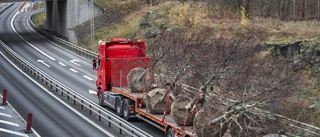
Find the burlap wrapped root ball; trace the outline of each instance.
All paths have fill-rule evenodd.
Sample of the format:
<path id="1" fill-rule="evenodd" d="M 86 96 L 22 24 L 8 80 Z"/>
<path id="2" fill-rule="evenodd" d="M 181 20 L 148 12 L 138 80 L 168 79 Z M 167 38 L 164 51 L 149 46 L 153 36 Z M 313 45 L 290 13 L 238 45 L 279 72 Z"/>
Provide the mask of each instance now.
<path id="1" fill-rule="evenodd" d="M 173 118 L 173 119 L 179 126 L 183 126 L 184 124 L 185 118 L 186 118 L 186 126 L 192 126 L 193 124 L 194 119 L 196 112 L 197 109 L 190 109 L 188 112 L 188 114 L 187 119 L 186 116 L 186 111 L 185 106 L 191 102 L 192 100 L 192 98 L 188 97 L 184 95 L 184 96 L 181 97 L 176 99 L 175 100 L 172 104 L 171 109 L 171 114 Z"/>
<path id="2" fill-rule="evenodd" d="M 200 110 L 195 116 L 194 121 L 194 128 L 196 133 L 198 137 L 222 137 L 226 132 L 228 128 L 228 124 L 224 118 L 220 120 L 215 123 L 210 124 L 209 122 L 218 117 L 223 115 L 225 110 L 226 110 L 225 106 L 222 106 L 215 103 L 210 104 L 206 105 L 202 108 Z"/>
<path id="3" fill-rule="evenodd" d="M 164 94 L 165 94 L 167 90 L 165 89 L 160 88 L 156 88 L 150 91 L 149 91 L 146 97 L 146 105 L 150 113 L 155 114 L 164 114 L 165 108 L 169 114 L 171 111 L 171 104 L 173 103 L 174 99 L 173 95 L 171 93 L 169 100 L 168 105 L 166 108 L 167 102 L 167 97 L 162 101 L 161 102 L 159 101 Z"/>
<path id="4" fill-rule="evenodd" d="M 144 73 L 145 73 L 146 70 L 142 68 L 138 68 L 140 67 L 136 68 L 135 68 L 130 71 L 129 72 L 127 76 L 127 80 L 129 87 L 131 91 L 131 92 L 138 93 L 142 93 L 145 88 L 148 89 L 151 87 L 151 75 L 146 75 L 140 79 L 138 78 Z M 146 81 L 147 78 L 147 83 Z"/>

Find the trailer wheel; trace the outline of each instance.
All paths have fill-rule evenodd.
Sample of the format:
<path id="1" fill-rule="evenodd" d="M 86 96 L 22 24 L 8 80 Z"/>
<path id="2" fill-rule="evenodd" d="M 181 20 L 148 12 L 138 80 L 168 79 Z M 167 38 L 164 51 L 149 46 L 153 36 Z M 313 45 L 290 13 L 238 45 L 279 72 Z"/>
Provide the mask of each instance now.
<path id="1" fill-rule="evenodd" d="M 169 127 L 166 132 L 166 133 L 165 137 L 174 137 L 174 131 L 173 133 L 172 128 Z"/>
<path id="2" fill-rule="evenodd" d="M 100 90 L 102 89 L 99 89 L 98 94 L 98 101 L 100 106 L 105 106 L 104 101 L 104 96 L 102 91 Z"/>
<path id="3" fill-rule="evenodd" d="M 131 100 L 127 99 L 124 99 L 122 105 L 122 110 L 124 119 L 128 121 L 130 118 L 130 106 L 129 101 Z"/>
<path id="4" fill-rule="evenodd" d="M 116 114 L 121 117 L 122 117 L 123 114 L 122 111 L 121 101 L 119 97 L 117 97 L 115 103 Z"/>

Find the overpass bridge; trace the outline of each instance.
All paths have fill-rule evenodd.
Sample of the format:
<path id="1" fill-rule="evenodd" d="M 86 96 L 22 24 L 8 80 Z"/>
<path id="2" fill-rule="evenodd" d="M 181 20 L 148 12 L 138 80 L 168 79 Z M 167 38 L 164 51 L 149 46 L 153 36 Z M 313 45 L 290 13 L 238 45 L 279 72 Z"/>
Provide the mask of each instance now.
<path id="1" fill-rule="evenodd" d="M 94 16 L 100 15 L 102 14 L 104 10 L 99 7 L 96 6 L 92 7 L 89 2 L 91 0 L 45 0 L 47 19 L 46 18 L 45 28 L 49 30 L 54 31 L 60 34 L 72 42 L 75 43 L 77 42 L 76 36 L 73 30 L 73 28 L 89 20 Z M 0 0 L 0 3 L 16 2 L 20 2 L 31 1 L 29 0 Z M 34 1 L 36 0 L 31 0 Z"/>

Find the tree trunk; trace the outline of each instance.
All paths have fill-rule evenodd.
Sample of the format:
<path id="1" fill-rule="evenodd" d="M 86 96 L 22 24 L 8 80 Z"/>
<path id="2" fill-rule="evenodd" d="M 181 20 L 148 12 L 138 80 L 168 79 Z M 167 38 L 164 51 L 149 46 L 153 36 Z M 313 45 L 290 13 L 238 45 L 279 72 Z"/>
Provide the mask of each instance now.
<path id="1" fill-rule="evenodd" d="M 250 15 L 249 17 L 249 8 L 250 0 L 243 0 L 243 4 L 245 12 L 245 16 L 249 19 Z"/>
<path id="2" fill-rule="evenodd" d="M 301 11 L 301 16 L 303 20 L 305 17 L 305 0 L 302 0 Z"/>

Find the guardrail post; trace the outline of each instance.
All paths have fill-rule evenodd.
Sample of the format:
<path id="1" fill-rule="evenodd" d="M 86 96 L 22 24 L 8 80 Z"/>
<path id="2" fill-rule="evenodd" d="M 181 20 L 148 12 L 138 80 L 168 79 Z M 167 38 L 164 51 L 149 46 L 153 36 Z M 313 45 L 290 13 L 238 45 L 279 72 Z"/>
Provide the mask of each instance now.
<path id="1" fill-rule="evenodd" d="M 0 105 L 7 105 L 7 89 L 3 89 L 3 95 L 2 104 Z"/>
<path id="2" fill-rule="evenodd" d="M 90 106 L 90 111 L 89 112 L 91 116 L 92 114 L 92 109 L 91 111 L 92 106 L 90 104 L 89 108 Z"/>
<path id="3" fill-rule="evenodd" d="M 109 115 L 108 118 L 109 120 L 108 121 L 109 125 L 108 123 L 109 127 L 111 127 L 111 122 L 110 121 L 111 119 Z"/>
<path id="4" fill-rule="evenodd" d="M 74 105 L 76 105 L 76 96 L 74 94 Z"/>
<path id="5" fill-rule="evenodd" d="M 27 122 L 27 124 L 25 132 L 28 133 L 32 133 L 31 126 L 32 128 L 32 113 L 28 113 Z"/>
<path id="6" fill-rule="evenodd" d="M 122 134 L 122 130 L 120 127 L 119 129 L 120 134 Z M 120 126 L 121 128 L 121 123 L 119 123 L 119 128 Z"/>
<path id="7" fill-rule="evenodd" d="M 81 109 L 83 110 L 84 107 L 83 104 L 84 103 L 82 99 L 81 102 Z"/>

